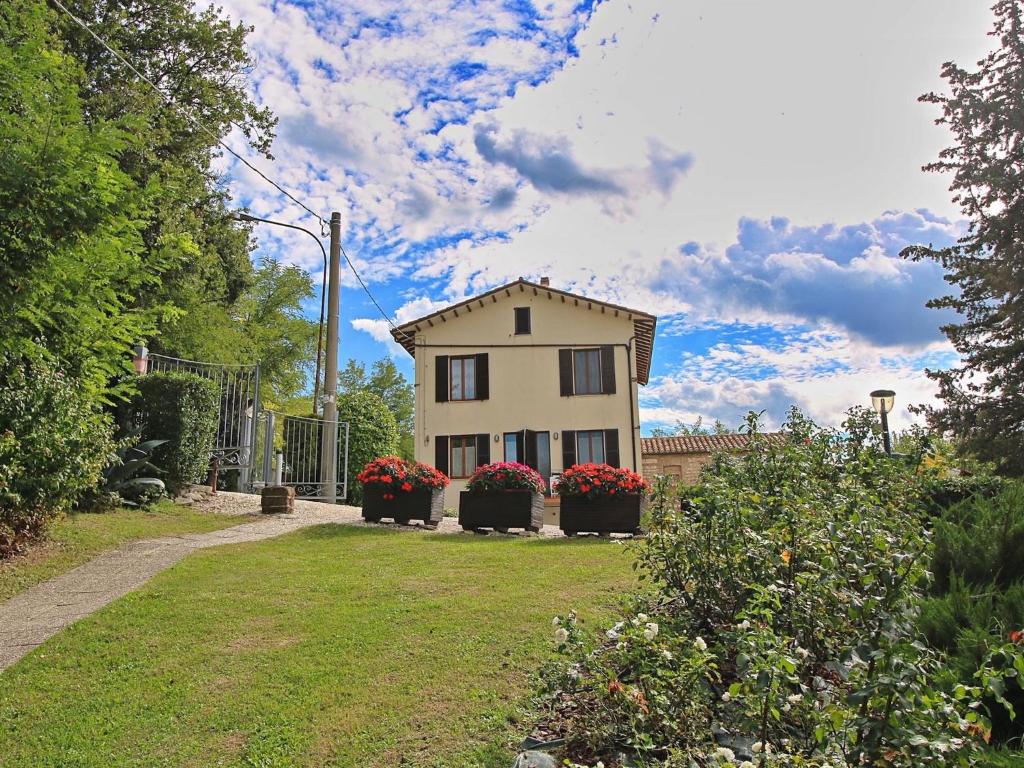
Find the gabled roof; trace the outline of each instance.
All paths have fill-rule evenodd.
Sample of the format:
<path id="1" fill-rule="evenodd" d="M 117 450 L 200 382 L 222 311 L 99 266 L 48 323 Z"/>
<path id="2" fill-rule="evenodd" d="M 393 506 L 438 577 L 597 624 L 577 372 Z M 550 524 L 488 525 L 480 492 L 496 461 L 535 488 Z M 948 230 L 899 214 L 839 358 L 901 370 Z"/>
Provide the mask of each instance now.
<path id="1" fill-rule="evenodd" d="M 706 435 L 694 435 L 641 438 L 641 455 L 694 454 L 713 453 L 723 451 L 742 451 L 747 449 L 751 439 L 749 434 L 710 434 Z M 781 442 L 784 438 L 783 433 L 762 433 L 762 436 L 772 442 Z"/>
<path id="2" fill-rule="evenodd" d="M 546 295 L 549 300 L 560 299 L 563 304 L 571 301 L 577 306 L 582 306 L 591 311 L 597 310 L 603 313 L 612 312 L 617 317 L 621 315 L 634 323 L 638 383 L 646 385 L 648 382 L 657 317 L 648 313 L 556 289 L 520 278 L 514 281 L 404 324 L 392 330 L 390 335 L 411 354 L 415 357 L 415 334 L 421 331 L 423 326 L 433 327 L 435 319 L 446 323 L 448 314 L 458 318 L 460 309 L 471 312 L 474 305 L 485 306 L 485 300 L 497 301 L 497 296 L 503 292 L 510 297 L 515 289 L 521 292 L 532 291 L 533 295 Z"/>

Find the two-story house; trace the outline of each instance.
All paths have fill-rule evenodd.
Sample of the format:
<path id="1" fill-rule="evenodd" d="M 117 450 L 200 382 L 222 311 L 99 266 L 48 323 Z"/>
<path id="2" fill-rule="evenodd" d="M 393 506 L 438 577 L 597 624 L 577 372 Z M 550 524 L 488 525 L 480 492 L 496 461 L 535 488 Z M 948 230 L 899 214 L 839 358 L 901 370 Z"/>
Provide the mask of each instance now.
<path id="1" fill-rule="evenodd" d="M 415 459 L 433 464 L 453 479 L 445 505 L 454 506 L 466 480 L 477 466 L 496 461 L 518 461 L 537 469 L 546 480 L 574 463 L 603 462 L 640 471 L 641 453 L 637 386 L 648 381 L 656 322 L 654 315 L 552 288 L 545 277 L 538 284 L 521 279 L 402 325 L 391 334 L 415 358 Z"/>

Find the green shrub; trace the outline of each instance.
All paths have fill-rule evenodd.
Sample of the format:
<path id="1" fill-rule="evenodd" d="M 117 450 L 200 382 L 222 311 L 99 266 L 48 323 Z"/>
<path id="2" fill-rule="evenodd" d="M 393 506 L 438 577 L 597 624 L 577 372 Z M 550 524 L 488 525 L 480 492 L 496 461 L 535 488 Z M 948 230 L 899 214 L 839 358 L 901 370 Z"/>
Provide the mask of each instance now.
<path id="1" fill-rule="evenodd" d="M 48 364 L 20 362 L 5 356 L 0 358 L 0 557 L 22 550 L 27 541 L 38 535 L 52 518 L 66 510 L 98 483 L 101 471 L 113 451 L 112 422 L 88 399 L 79 383 L 61 374 Z"/>
<path id="2" fill-rule="evenodd" d="M 399 446 L 399 438 L 396 420 L 380 396 L 366 391 L 353 391 L 338 397 L 338 420 L 349 424 L 349 469 L 348 502 L 359 506 L 362 502 L 362 485 L 355 481 L 357 473 L 374 459 L 397 454 Z"/>
<path id="3" fill-rule="evenodd" d="M 163 479 L 172 493 L 186 485 L 201 481 L 207 473 L 217 432 L 220 389 L 216 383 L 198 375 L 184 372 L 160 372 L 141 377 L 138 383 L 139 394 L 134 403 L 135 410 L 141 418 L 143 440 L 161 439 L 168 441 L 155 449 L 152 462 L 166 474 Z"/>
<path id="4" fill-rule="evenodd" d="M 871 414 L 858 409 L 840 430 L 819 429 L 794 410 L 784 428 L 785 442 L 768 441 L 757 436 L 757 417 L 750 415 L 751 449 L 745 456 L 712 462 L 682 506 L 664 479 L 657 483 L 652 499 L 648 536 L 636 545 L 640 577 L 647 582 L 620 621 L 596 636 L 578 626 L 573 614 L 555 619 L 555 642 L 565 658 L 543 672 L 544 734 L 563 736 L 568 759 L 592 766 L 598 759 L 618 765 L 620 753 L 633 754 L 635 764 L 703 768 L 743 761 L 763 767 L 969 765 L 986 729 L 977 708 L 982 686 L 972 684 L 947 689 L 943 654 L 920 643 L 915 621 L 927 580 L 928 533 L 922 528 L 920 487 L 910 466 L 883 455 L 869 427 Z"/>

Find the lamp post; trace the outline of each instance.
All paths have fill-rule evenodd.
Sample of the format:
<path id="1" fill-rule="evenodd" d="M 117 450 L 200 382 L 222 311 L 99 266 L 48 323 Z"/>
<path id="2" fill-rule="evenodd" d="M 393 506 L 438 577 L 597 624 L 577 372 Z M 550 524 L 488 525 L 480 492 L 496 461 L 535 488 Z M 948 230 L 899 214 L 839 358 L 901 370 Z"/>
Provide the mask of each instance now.
<path id="1" fill-rule="evenodd" d="M 319 327 L 313 398 L 313 414 L 317 414 L 319 410 L 319 386 L 323 345 L 326 289 L 326 283 L 328 271 L 328 256 L 320 237 L 308 229 L 291 224 L 258 217 L 246 213 L 238 212 L 234 217 L 238 221 L 267 223 L 292 229 L 306 233 L 316 241 L 321 250 L 323 258 L 323 265 Z"/>
<path id="2" fill-rule="evenodd" d="M 891 390 L 880 389 L 870 392 L 873 407 L 880 415 L 882 429 L 884 449 L 887 455 L 892 455 L 892 447 L 888 424 L 887 414 L 892 410 L 894 403 L 895 392 Z"/>
<path id="3" fill-rule="evenodd" d="M 148 355 L 149 351 L 146 346 L 139 345 L 134 347 L 132 363 L 135 371 L 137 375 L 143 375 L 147 372 L 148 366 Z"/>

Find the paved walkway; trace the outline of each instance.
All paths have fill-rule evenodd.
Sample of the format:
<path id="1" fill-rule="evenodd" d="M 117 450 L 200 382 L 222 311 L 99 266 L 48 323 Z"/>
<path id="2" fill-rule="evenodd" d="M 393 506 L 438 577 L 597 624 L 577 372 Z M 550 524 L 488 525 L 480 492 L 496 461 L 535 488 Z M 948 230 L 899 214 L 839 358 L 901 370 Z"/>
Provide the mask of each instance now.
<path id="1" fill-rule="evenodd" d="M 209 533 L 179 535 L 128 543 L 54 579 L 31 588 L 0 604 L 0 671 L 10 666 L 39 645 L 66 627 L 139 587 L 156 574 L 170 567 L 195 550 L 211 547 L 273 538 L 309 526 L 330 523 L 365 525 L 359 508 L 297 500 L 294 514 L 272 516 Z M 221 492 L 196 506 L 219 514 L 242 515 L 259 513 L 259 496 Z M 445 518 L 436 529 L 443 533 L 462 532 L 455 519 Z M 558 535 L 558 530 L 547 525 L 544 535 Z"/>

